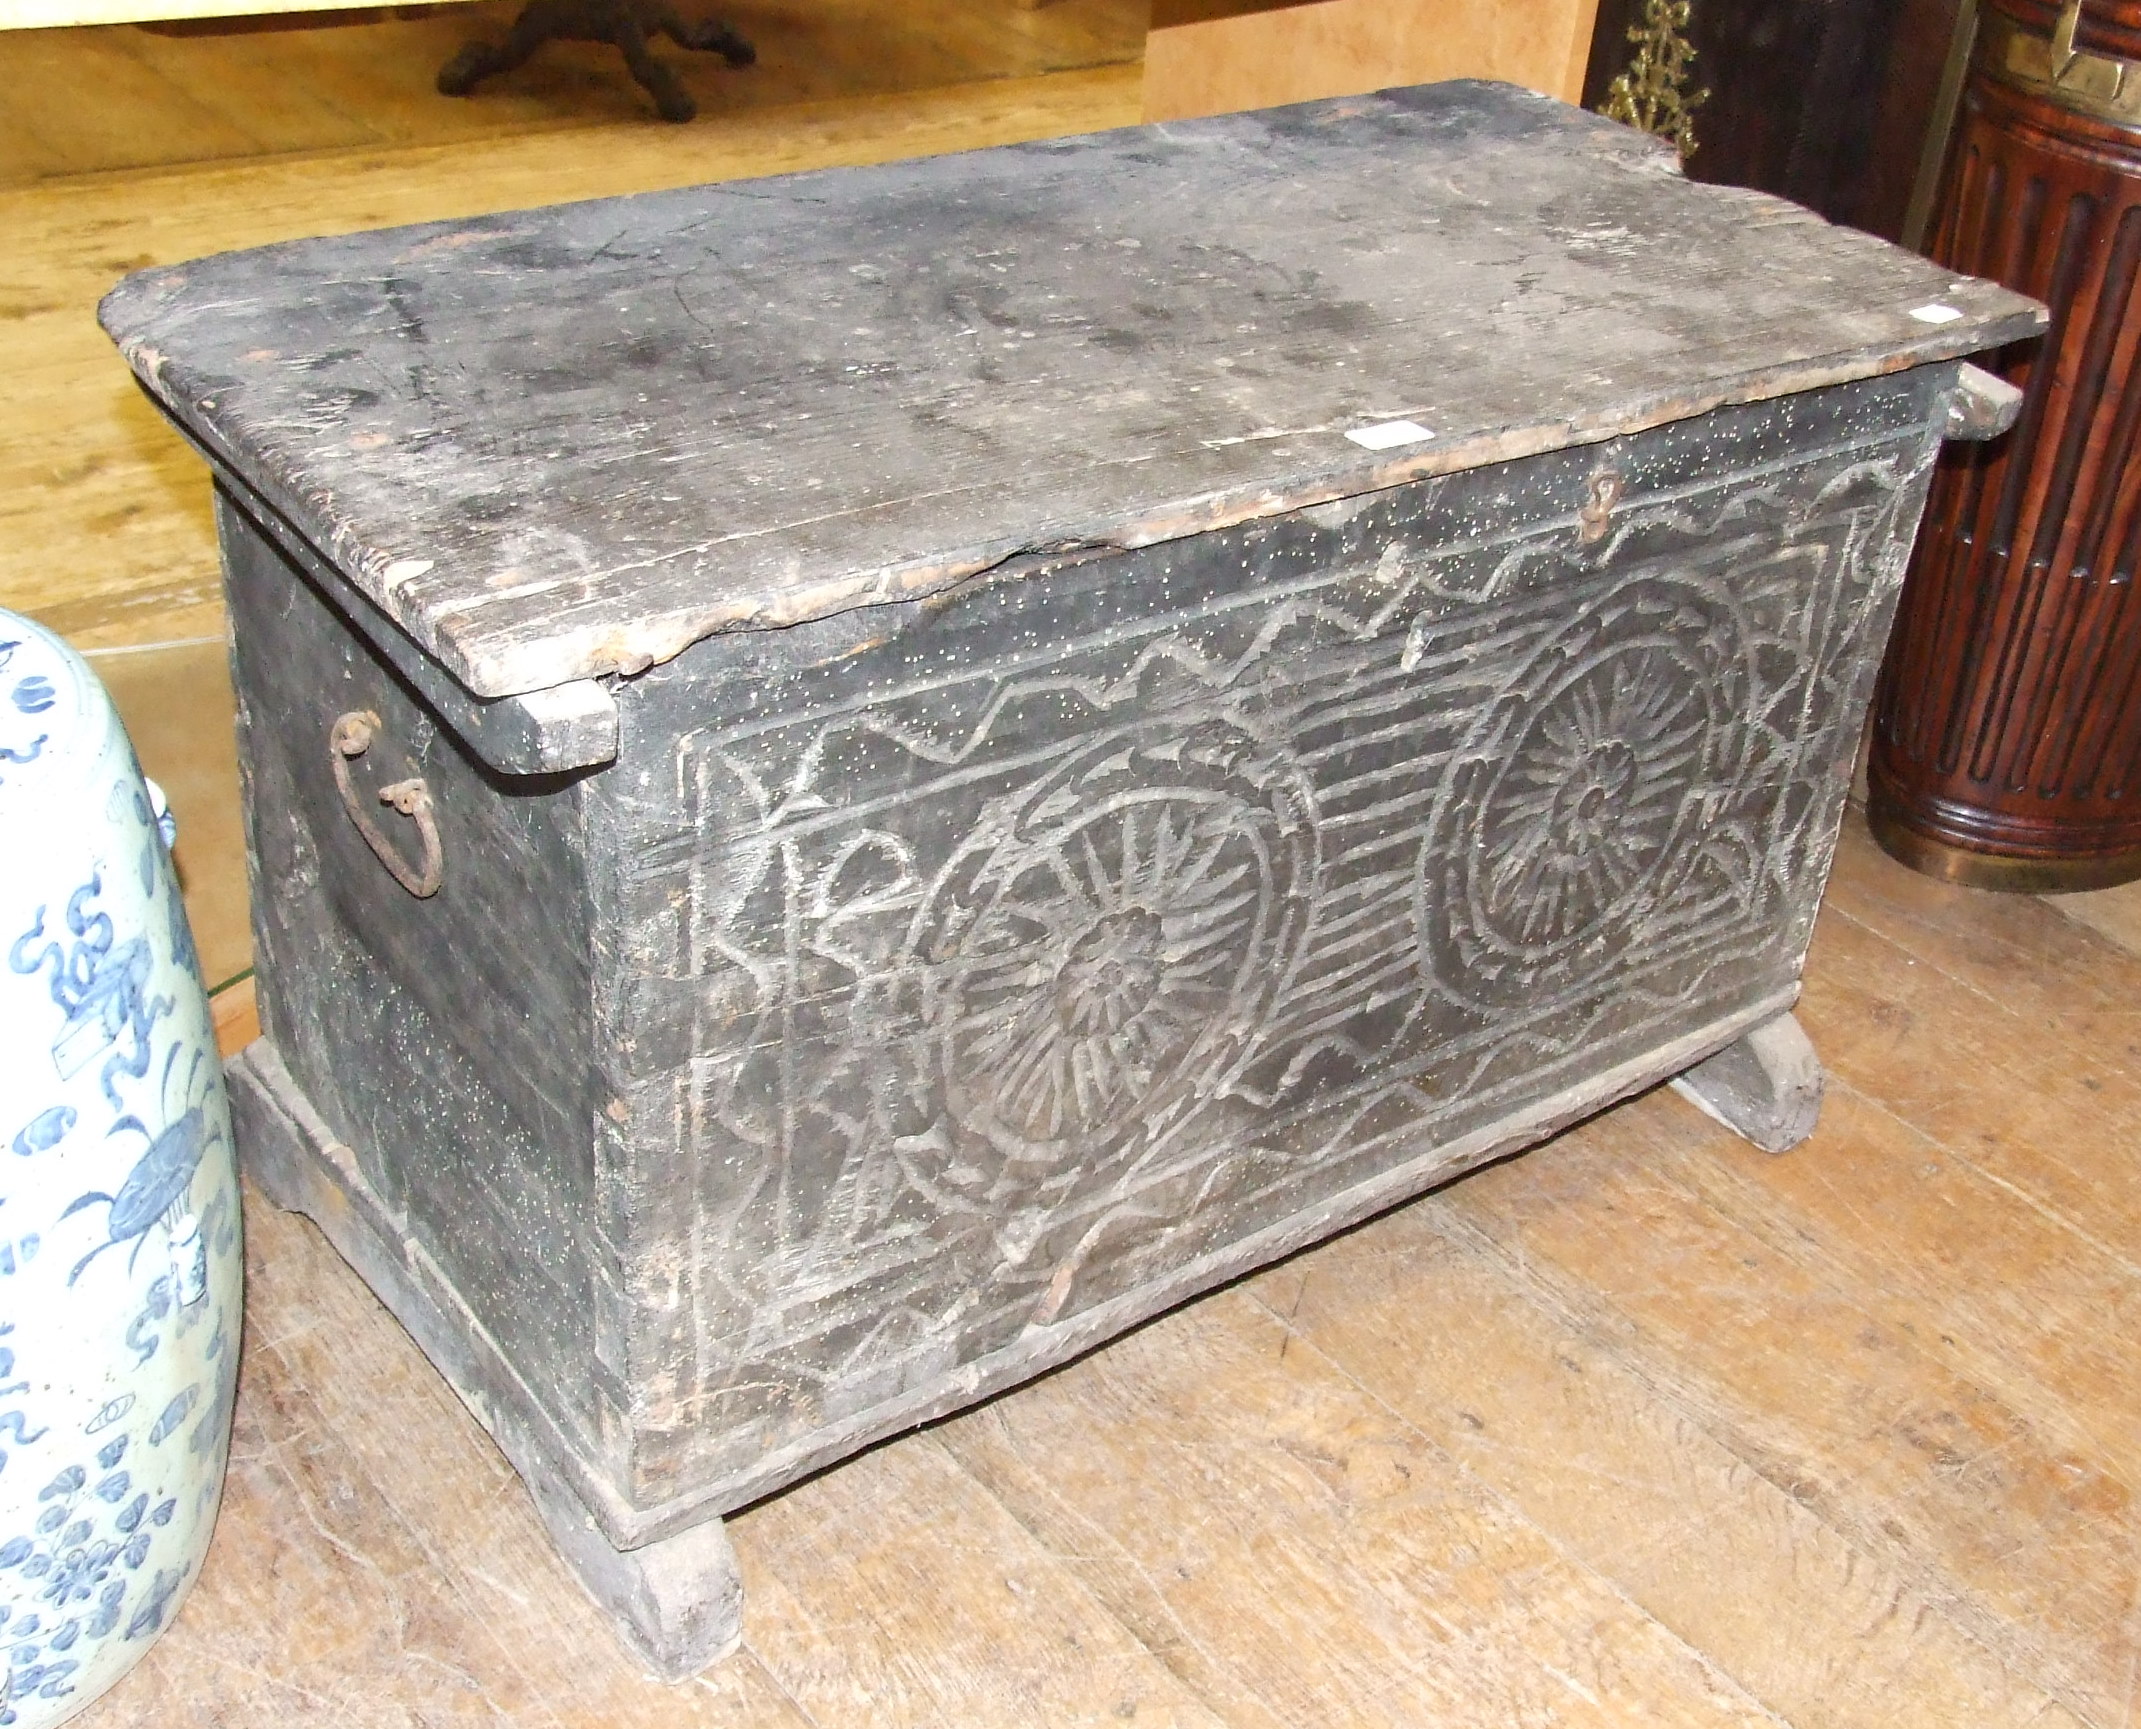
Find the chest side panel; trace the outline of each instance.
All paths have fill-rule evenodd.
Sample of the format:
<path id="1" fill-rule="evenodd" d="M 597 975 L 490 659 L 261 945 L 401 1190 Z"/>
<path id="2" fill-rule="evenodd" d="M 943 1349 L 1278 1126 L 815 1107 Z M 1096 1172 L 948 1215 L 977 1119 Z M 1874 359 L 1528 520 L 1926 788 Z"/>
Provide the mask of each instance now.
<path id="1" fill-rule="evenodd" d="M 618 1063 L 645 1183 L 638 1355 L 663 1391 L 640 1410 L 641 1492 L 686 1491 L 1175 1270 L 1201 1255 L 1795 983 L 1831 852 L 1865 701 L 1930 462 L 1931 379 L 1907 377 L 1767 404 L 1027 578 L 666 670 L 642 692 L 644 863 L 626 888 L 638 975 L 618 990 Z"/>
<path id="2" fill-rule="evenodd" d="M 551 1412 L 586 1435 L 602 1430 L 599 1409 L 621 1407 L 595 1358 L 606 1289 L 599 1232 L 590 1229 L 588 933 L 577 794 L 566 779 L 501 778 L 464 753 L 420 701 L 235 504 L 219 497 L 218 512 L 233 617 L 262 1024 L 290 1073 L 407 1232 L 418 1275 L 443 1281 Z M 376 799 L 381 786 L 420 775 L 430 790 L 445 868 L 438 892 L 419 899 L 390 877 L 342 805 L 328 744 L 338 716 L 368 711 L 381 722 L 372 748 L 348 766 L 355 796 L 407 862 L 421 857 L 413 824 Z"/>

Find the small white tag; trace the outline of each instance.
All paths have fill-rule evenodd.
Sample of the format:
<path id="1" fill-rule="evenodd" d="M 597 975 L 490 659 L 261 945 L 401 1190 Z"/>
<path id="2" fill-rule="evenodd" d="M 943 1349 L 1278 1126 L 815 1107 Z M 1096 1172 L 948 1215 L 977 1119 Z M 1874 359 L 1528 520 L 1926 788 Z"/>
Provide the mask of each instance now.
<path id="1" fill-rule="evenodd" d="M 1956 321 L 1965 315 L 1957 309 L 1941 303 L 1930 303 L 1910 310 L 1909 316 L 1917 320 L 1934 326 Z"/>
<path id="2" fill-rule="evenodd" d="M 1383 450 L 1409 443 L 1427 440 L 1435 436 L 1432 431 L 1409 420 L 1394 420 L 1348 431 L 1343 436 L 1362 447 L 1372 450 Z"/>

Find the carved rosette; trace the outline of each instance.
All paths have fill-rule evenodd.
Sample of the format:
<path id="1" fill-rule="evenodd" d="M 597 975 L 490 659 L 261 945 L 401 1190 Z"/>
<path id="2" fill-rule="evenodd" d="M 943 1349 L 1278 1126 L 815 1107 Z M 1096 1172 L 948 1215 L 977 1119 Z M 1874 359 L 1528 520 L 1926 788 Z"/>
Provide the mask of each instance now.
<path id="1" fill-rule="evenodd" d="M 1441 792 L 1417 866 L 1414 909 L 1424 971 L 1454 997 L 1487 1010 L 1529 997 L 1550 977 L 1557 992 L 1577 994 L 1615 967 L 1625 952 L 1752 877 L 1752 838 L 1721 818 L 1757 760 L 1746 705 L 1751 671 L 1733 614 L 1694 585 L 1654 577 L 1612 597 L 1538 643 L 1471 726 Z M 1703 870 L 1712 884 L 1691 889 L 1688 878 Z"/>
<path id="2" fill-rule="evenodd" d="M 1699 1003 L 1765 990 L 1796 962 L 1844 793 L 1854 717 L 1931 450 L 1893 435 L 1836 444 L 1780 471 L 1628 504 L 1594 547 L 1556 525 L 1432 559 L 1320 524 L 1313 581 L 1253 609 L 1214 601 L 1003 670 L 946 659 L 886 688 L 685 745 L 691 833 L 712 836 L 676 905 L 696 1008 L 678 1102 L 704 1188 L 699 1234 L 724 1250 L 693 1269 L 684 1303 L 705 1356 L 694 1421 L 741 1424 L 753 1449 L 855 1411 L 1168 1275 L 1255 1219 L 1278 1217 L 1538 1093 L 1542 1077 L 1642 1048 Z M 771 1382 L 793 1389 L 793 1406 L 766 1407 Z"/>
<path id="3" fill-rule="evenodd" d="M 1044 1168 L 1071 1162 L 1088 1177 L 1107 1147 L 1137 1140 L 1219 1086 L 1256 1037 L 1297 956 L 1306 925 L 1317 848 L 1305 780 L 1239 728 L 1210 719 L 1184 732 L 1164 721 L 1082 742 L 1064 761 L 994 798 L 931 884 L 906 945 L 925 1031 L 910 1052 L 954 1121 L 1005 1161 L 983 1185 L 993 1197 L 1031 1188 Z"/>

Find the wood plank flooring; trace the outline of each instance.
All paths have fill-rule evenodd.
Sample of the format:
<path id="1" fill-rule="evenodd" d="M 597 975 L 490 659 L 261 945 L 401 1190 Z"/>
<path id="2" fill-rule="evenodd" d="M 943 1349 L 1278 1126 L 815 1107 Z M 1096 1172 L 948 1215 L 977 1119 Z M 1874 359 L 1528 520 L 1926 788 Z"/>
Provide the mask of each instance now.
<path id="1" fill-rule="evenodd" d="M 1761 1156 L 1663 1089 L 1167 1317 L 1026 1388 L 823 1474 L 732 1522 L 749 1596 L 744 1650 L 681 1689 L 641 1680 L 546 1547 L 524 1493 L 472 1420 L 308 1223 L 250 1202 L 248 1331 L 229 1498 L 204 1575 L 168 1637 L 84 1725 L 915 1725 L 1663 1725 L 1864 1729 L 2130 1724 L 2141 1648 L 2141 1169 L 2141 960 L 2040 901 L 1989 897 L 1920 880 L 1878 854 L 1854 815 L 1816 940 L 1802 1015 L 1832 1074 L 1821 1130 L 1791 1155 Z"/>

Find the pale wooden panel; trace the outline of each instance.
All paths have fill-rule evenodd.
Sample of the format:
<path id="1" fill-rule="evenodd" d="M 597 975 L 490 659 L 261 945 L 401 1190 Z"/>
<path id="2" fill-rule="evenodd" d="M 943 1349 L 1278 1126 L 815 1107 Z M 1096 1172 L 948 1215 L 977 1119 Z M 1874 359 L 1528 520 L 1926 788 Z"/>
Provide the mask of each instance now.
<path id="1" fill-rule="evenodd" d="M 1146 0 L 1062 0 L 1037 16 L 1005 0 L 949 0 L 922 10 L 894 0 L 724 0 L 715 9 L 742 29 L 758 50 L 757 64 L 738 72 L 716 57 L 662 45 L 659 51 L 701 103 L 701 120 L 683 131 L 659 123 L 613 47 L 558 41 L 468 99 L 441 98 L 434 84 L 437 69 L 470 39 L 501 39 L 518 11 L 518 0 L 489 0 L 392 16 L 320 14 L 300 25 L 209 27 L 176 34 L 116 26 L 0 34 L 0 186 L 76 174 L 292 152 L 430 145 L 547 131 L 625 128 L 681 152 L 710 121 L 750 109 L 931 89 L 1137 61 L 1144 45 Z"/>
<path id="2" fill-rule="evenodd" d="M 1470 77 L 1508 81 L 1575 103 L 1580 96 L 1598 0 L 1307 0 L 1299 5 L 1173 24 L 1157 16 L 1146 47 L 1143 117 L 1148 120 L 1181 119 L 1443 79 Z"/>
<path id="3" fill-rule="evenodd" d="M 376 6 L 379 0 L 0 0 L 0 29 L 49 28 L 108 25 L 140 21 L 231 18 L 271 10 L 281 13 L 322 12 Z M 396 5 L 441 3 L 445 0 L 393 0 Z"/>
<path id="4" fill-rule="evenodd" d="M 128 51 L 130 32 L 59 33 L 38 30 L 0 41 L 0 57 L 9 78 L 5 101 L 10 124 L 33 136 L 48 153 L 87 151 L 98 164 L 129 165 L 159 161 L 167 131 L 174 126 L 199 139 L 213 155 L 238 154 L 259 148 L 261 139 L 242 122 L 167 86 L 154 70 Z"/>
<path id="5" fill-rule="evenodd" d="M 219 639 L 96 656 L 92 664 L 119 712 L 145 773 L 162 787 L 179 829 L 174 858 L 205 984 L 212 992 L 251 966 L 251 940 L 235 735 L 235 701 L 229 674 L 227 644 Z"/>
<path id="6" fill-rule="evenodd" d="M 72 172 L 107 171 L 124 165 L 153 166 L 217 158 L 212 139 L 185 126 L 180 103 L 222 115 L 262 142 L 250 155 L 350 149 L 395 142 L 366 109 L 322 72 L 336 58 L 336 46 L 353 41 L 379 54 L 389 40 L 403 46 L 393 57 L 404 89 L 430 91 L 441 121 L 458 120 L 469 105 L 445 103 L 431 90 L 432 60 L 443 61 L 467 36 L 479 33 L 484 13 L 456 7 L 446 12 L 389 23 L 311 28 L 234 29 L 226 33 L 171 35 L 133 29 L 70 32 L 68 41 L 114 40 L 160 80 L 160 91 L 145 93 L 142 117 L 149 150 L 129 165 L 93 151 L 80 129 L 55 130 L 54 141 L 68 151 Z M 0 39 L 0 67 L 11 61 L 17 43 Z"/>
<path id="7" fill-rule="evenodd" d="M 255 981 L 249 976 L 217 993 L 211 1001 L 211 1010 L 219 1054 L 227 1059 L 258 1038 L 261 1032 Z"/>
<path id="8" fill-rule="evenodd" d="M 128 270 L 276 241 L 835 165 L 857 165 L 1128 124 L 1137 98 L 1136 67 L 1105 68 L 866 99 L 803 104 L 702 119 L 689 126 L 558 132 L 383 151 L 193 165 L 0 191 L 0 223 L 11 243 L 0 259 L 0 306 L 10 310 L 0 361 L 11 378 L 51 369 L 47 401 L 67 389 L 81 360 L 96 353 L 116 399 L 133 387 L 93 318 L 95 299 Z M 71 333 L 81 348 L 57 351 Z"/>

